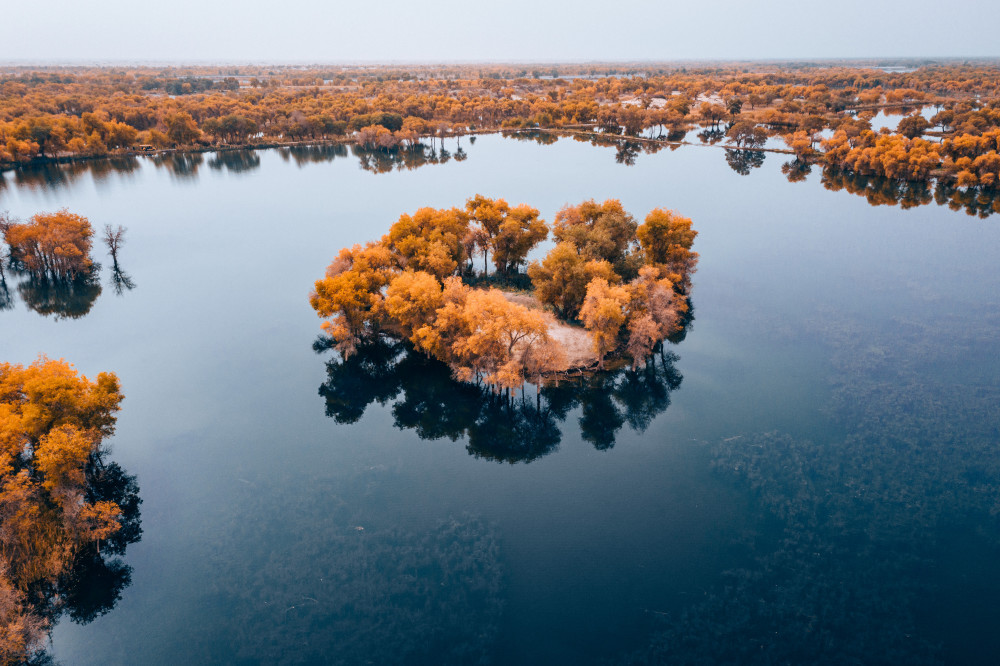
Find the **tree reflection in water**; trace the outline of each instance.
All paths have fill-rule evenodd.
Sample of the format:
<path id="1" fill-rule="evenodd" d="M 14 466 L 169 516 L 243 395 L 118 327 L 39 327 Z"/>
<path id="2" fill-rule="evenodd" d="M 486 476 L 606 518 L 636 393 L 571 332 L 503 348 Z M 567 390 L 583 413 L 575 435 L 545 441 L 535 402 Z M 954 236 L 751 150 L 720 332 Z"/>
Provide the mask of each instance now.
<path id="1" fill-rule="evenodd" d="M 644 368 L 634 371 L 627 367 L 545 385 L 538 391 L 529 386 L 518 398 L 494 393 L 483 387 L 454 380 L 447 365 L 413 351 L 404 343 L 382 338 L 363 347 L 345 360 L 338 355 L 327 362 L 327 379 L 318 390 L 326 402 L 326 414 L 340 423 L 358 422 L 370 404 L 390 405 L 397 429 L 413 429 L 421 439 L 467 439 L 467 452 L 477 457 L 506 463 L 531 462 L 554 451 L 562 439 L 559 424 L 567 419 L 574 408 L 580 408 L 579 426 L 582 438 L 601 450 L 611 448 L 624 424 L 641 433 L 655 417 L 670 406 L 670 393 L 680 386 L 682 378 L 674 366 L 677 356 L 665 350 Z M 331 349 L 331 341 L 323 336 L 313 345 L 318 353 Z"/>
<path id="2" fill-rule="evenodd" d="M 131 584 L 132 568 L 123 558 L 129 545 L 139 542 L 142 536 L 140 506 L 142 502 L 135 476 L 127 473 L 117 463 L 105 461 L 103 452 L 93 456 L 86 469 L 87 484 L 84 497 L 89 504 L 104 501 L 114 502 L 121 510 L 119 531 L 100 542 L 100 548 L 94 543 L 86 544 L 72 555 L 72 562 L 58 578 L 53 580 L 43 579 L 30 584 L 26 590 L 31 613 L 46 622 L 50 629 L 64 614 L 77 624 L 87 624 L 111 611 L 120 599 L 125 589 Z M 47 654 L 34 654 L 28 663 L 35 664 L 53 663 Z"/>
<path id="3" fill-rule="evenodd" d="M 715 126 L 717 127 L 707 127 L 696 134 L 697 138 L 704 144 L 715 145 L 725 137 L 725 132 L 722 128 Z"/>
<path id="4" fill-rule="evenodd" d="M 210 169 L 218 171 L 226 171 L 234 173 L 245 173 L 255 170 L 260 167 L 261 160 L 257 150 L 250 149 L 240 149 L 236 150 L 224 150 L 216 152 L 207 162 Z"/>
<path id="5" fill-rule="evenodd" d="M 44 316 L 54 315 L 55 319 L 78 319 L 88 315 L 102 292 L 101 277 L 102 264 L 94 262 L 87 273 L 74 279 L 54 279 L 50 277 L 41 277 L 22 270 L 15 264 L 7 263 L 0 275 L 0 311 L 13 309 L 15 302 L 14 292 L 7 281 L 7 276 L 21 280 L 16 285 L 16 291 L 28 308 Z M 121 296 L 135 288 L 136 284 L 130 275 L 123 270 L 115 257 L 112 263 L 109 283 L 116 295 Z"/>
<path id="6" fill-rule="evenodd" d="M 152 163 L 158 168 L 164 168 L 173 176 L 181 180 L 192 180 L 197 178 L 199 169 L 204 160 L 203 156 L 199 153 L 188 153 L 176 152 L 174 153 L 163 153 L 152 156 Z"/>
<path id="7" fill-rule="evenodd" d="M 121 157 L 82 160 L 64 163 L 52 162 L 44 162 L 18 168 L 12 172 L 15 186 L 32 190 L 54 190 L 71 185 L 82 175 L 89 174 L 96 180 L 102 180 L 112 173 L 127 174 L 135 172 L 140 166 L 138 158 L 131 156 L 119 156 Z M 0 183 L 6 183 L 5 179 L 0 175 Z"/>
<path id="8" fill-rule="evenodd" d="M 95 263 L 87 273 L 74 279 L 55 279 L 23 273 L 24 278 L 17 286 L 18 292 L 28 308 L 44 316 L 54 315 L 57 320 L 65 318 L 78 319 L 88 314 L 102 291 L 100 280 L 100 264 Z"/>
<path id="9" fill-rule="evenodd" d="M 960 188 L 939 181 L 933 184 L 926 182 L 915 182 L 895 180 L 877 176 L 867 176 L 832 168 L 824 168 L 821 181 L 825 188 L 832 191 L 843 191 L 863 197 L 873 206 L 888 205 L 908 209 L 933 203 L 974 216 L 985 218 L 1000 212 L 1000 190 L 983 187 L 970 187 Z"/>
<path id="10" fill-rule="evenodd" d="M 763 164 L 766 156 L 765 152 L 760 150 L 738 149 L 729 149 L 725 149 L 727 163 L 731 169 L 741 175 L 749 175 L 753 168 L 760 168 Z"/>
<path id="11" fill-rule="evenodd" d="M 802 161 L 796 158 L 790 161 L 783 163 L 781 169 L 782 173 L 786 176 L 789 182 L 801 182 L 805 180 L 807 176 L 811 173 L 812 169 L 811 165 L 807 162 Z"/>
<path id="12" fill-rule="evenodd" d="M 312 164 L 329 162 L 335 159 L 348 156 L 348 146 L 344 144 L 319 144 L 276 148 L 280 157 L 286 161 L 291 160 L 300 168 L 308 164 Z"/>
<path id="13" fill-rule="evenodd" d="M 59 584 L 62 601 L 56 607 L 59 612 L 66 612 L 74 622 L 85 624 L 112 610 L 131 581 L 132 568 L 121 559 L 129 545 L 140 542 L 142 535 L 139 488 L 134 475 L 128 475 L 116 462 L 105 463 L 102 456 L 98 456 L 88 473 L 89 483 L 85 499 L 91 503 L 102 501 L 114 502 L 121 508 L 120 529 L 97 547 L 91 544 L 78 553 L 70 570 Z"/>
<path id="14" fill-rule="evenodd" d="M 453 157 L 457 161 L 464 161 L 469 155 L 459 146 L 454 154 L 443 147 L 437 149 L 432 145 L 428 146 L 418 142 L 415 146 L 408 148 L 401 147 L 389 149 L 370 148 L 358 145 L 351 145 L 351 153 L 358 158 L 360 167 L 364 170 L 376 173 L 388 173 L 393 171 L 412 170 L 428 165 L 448 163 Z"/>

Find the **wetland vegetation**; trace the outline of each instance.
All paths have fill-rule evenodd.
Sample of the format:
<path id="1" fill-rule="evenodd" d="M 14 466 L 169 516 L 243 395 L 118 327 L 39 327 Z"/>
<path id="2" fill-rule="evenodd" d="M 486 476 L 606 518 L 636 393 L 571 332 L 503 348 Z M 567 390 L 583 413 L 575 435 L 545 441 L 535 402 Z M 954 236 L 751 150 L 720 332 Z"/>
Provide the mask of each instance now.
<path id="1" fill-rule="evenodd" d="M 113 94 L 147 74 L 85 70 L 19 70 L 4 74 L 3 90 L 25 93 L 21 107 L 5 96 L 4 143 L 31 117 L 45 117 L 94 149 L 83 162 L 56 140 L 0 175 L 0 209 L 7 209 L 0 304 L 6 362 L 1 365 L 0 632 L 7 662 L 118 663 L 241 662 L 580 663 L 993 663 L 1000 596 L 997 496 L 999 235 L 987 217 L 996 210 L 988 163 L 996 92 L 992 64 L 948 64 L 895 73 L 862 67 L 588 73 L 574 67 L 532 76 L 485 67 L 472 84 L 462 68 L 378 80 L 366 71 L 304 83 L 287 70 L 236 83 L 167 81 L 154 71 L 145 93 Z M 197 128 L 196 151 L 139 151 L 106 137 L 124 133 L 116 106 L 151 110 L 146 140 L 166 116 L 186 109 Z M 347 100 L 344 135 L 243 134 L 220 124 L 227 114 L 270 113 L 256 128 L 306 126 L 295 105 L 327 114 Z M 883 133 L 869 113 L 921 105 L 930 129 L 913 120 Z M 468 107 L 441 102 L 403 111 L 411 87 L 414 104 L 465 89 Z M 648 124 L 683 96 L 693 104 L 675 123 Z M 595 99 L 596 115 L 579 124 L 563 111 Z M 505 108 L 487 123 L 486 96 Z M 506 123 L 505 135 L 465 135 Z M 333 262 L 306 306 L 305 290 Z M 316 310 L 329 322 L 317 340 Z M 86 112 L 91 133 L 74 135 Z"/>

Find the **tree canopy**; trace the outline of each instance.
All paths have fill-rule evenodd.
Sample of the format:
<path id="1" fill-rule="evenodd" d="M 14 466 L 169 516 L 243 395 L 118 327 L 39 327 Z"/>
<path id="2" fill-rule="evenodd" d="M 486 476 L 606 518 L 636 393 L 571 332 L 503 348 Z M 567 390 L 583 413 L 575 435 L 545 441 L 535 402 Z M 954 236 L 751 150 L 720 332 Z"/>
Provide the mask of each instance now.
<path id="1" fill-rule="evenodd" d="M 73 577 L 65 575 L 84 557 L 100 569 L 110 567 L 126 576 L 118 580 L 127 585 L 127 570 L 119 563 L 106 561 L 106 557 L 124 552 L 125 546 L 139 539 L 137 486 L 116 465 L 102 462 L 104 440 L 114 433 L 116 416 L 123 398 L 116 375 L 104 372 L 91 381 L 66 362 L 42 357 L 28 366 L 0 362 L 0 663 L 19 663 L 42 648 L 49 619 L 74 602 Z M 103 612 L 99 606 L 87 611 L 81 607 L 75 610 L 85 618 Z M 42 587 L 51 590 L 47 595 L 37 593 Z M 112 606 L 119 592 L 111 591 Z"/>
<path id="2" fill-rule="evenodd" d="M 448 364 L 457 378 L 501 390 L 516 389 L 529 380 L 538 382 L 573 366 L 561 342 L 552 334 L 558 317 L 577 326 L 577 319 L 591 335 L 597 364 L 602 367 L 607 354 L 621 349 L 632 358 L 634 368 L 646 361 L 663 340 L 680 329 L 687 308 L 687 295 L 698 255 L 691 250 L 696 234 L 690 220 L 665 209 L 652 210 L 641 227 L 617 200 L 589 201 L 559 210 L 553 230 L 558 242 L 546 257 L 527 266 L 532 294 L 506 292 L 489 285 L 515 273 L 531 248 L 548 236 L 548 227 L 535 208 L 477 195 L 467 201 L 464 210 L 422 208 L 401 216 L 380 241 L 342 250 L 316 285 L 310 300 L 334 346 L 347 358 L 387 335 L 408 341 L 414 348 Z M 496 273 L 491 278 L 485 264 L 477 277 L 471 259 L 477 249 L 493 253 Z"/>

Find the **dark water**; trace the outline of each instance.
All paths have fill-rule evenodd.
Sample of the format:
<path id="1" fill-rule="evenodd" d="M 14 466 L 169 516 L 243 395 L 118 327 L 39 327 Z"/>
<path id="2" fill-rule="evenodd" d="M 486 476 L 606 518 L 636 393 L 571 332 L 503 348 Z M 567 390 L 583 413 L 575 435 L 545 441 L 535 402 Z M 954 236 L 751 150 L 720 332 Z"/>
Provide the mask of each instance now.
<path id="1" fill-rule="evenodd" d="M 995 663 L 1000 652 L 1000 344 L 1000 229 L 995 218 L 979 219 L 930 202 L 908 210 L 825 189 L 818 171 L 789 184 L 776 154 L 737 170 L 719 148 L 691 146 L 646 155 L 565 139 L 552 143 L 484 136 L 416 163 L 328 148 L 136 159 L 6 175 L 0 205 L 18 217 L 66 206 L 95 223 L 129 227 L 118 261 L 134 290 L 115 283 L 110 257 L 96 256 L 105 266 L 61 317 L 56 296 L 33 297 L 9 274 L 0 358 L 27 364 L 40 353 L 68 359 L 89 376 L 108 369 L 118 373 L 126 396 L 111 456 L 141 484 L 144 537 L 127 551 L 133 579 L 114 610 L 84 626 L 65 618 L 55 629 L 51 653 L 65 664 L 286 663 L 546 663 L 558 662 Z M 615 197 L 639 217 L 662 205 L 694 218 L 701 261 L 692 292 L 696 319 L 685 337 L 648 374 L 615 373 L 503 406 L 448 380 L 438 367 L 388 344 L 345 363 L 317 343 L 319 321 L 307 304 L 309 288 L 341 246 L 378 238 L 404 210 L 459 204 L 477 192 L 537 206 L 549 221 L 562 204 Z"/>

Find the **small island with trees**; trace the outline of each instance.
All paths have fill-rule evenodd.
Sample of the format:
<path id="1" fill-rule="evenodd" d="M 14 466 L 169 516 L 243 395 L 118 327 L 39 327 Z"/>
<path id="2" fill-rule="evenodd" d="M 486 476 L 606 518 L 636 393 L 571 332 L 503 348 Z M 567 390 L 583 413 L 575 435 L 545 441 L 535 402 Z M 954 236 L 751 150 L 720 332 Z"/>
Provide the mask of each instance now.
<path id="1" fill-rule="evenodd" d="M 691 220 L 661 207 L 650 212 L 641 225 L 615 200 L 567 205 L 557 213 L 551 231 L 556 244 L 542 260 L 528 263 L 528 253 L 549 236 L 549 226 L 533 207 L 475 195 L 461 208 L 440 209 L 424 208 L 402 216 L 380 240 L 340 250 L 309 298 L 332 342 L 345 357 L 384 336 L 407 340 L 416 350 L 448 364 L 457 379 L 507 391 L 586 369 L 603 369 L 608 358 L 631 361 L 633 369 L 646 363 L 668 337 L 680 331 L 688 317 L 691 280 L 699 256 L 691 249 L 696 235 Z M 482 272 L 474 267 L 481 254 Z"/>

